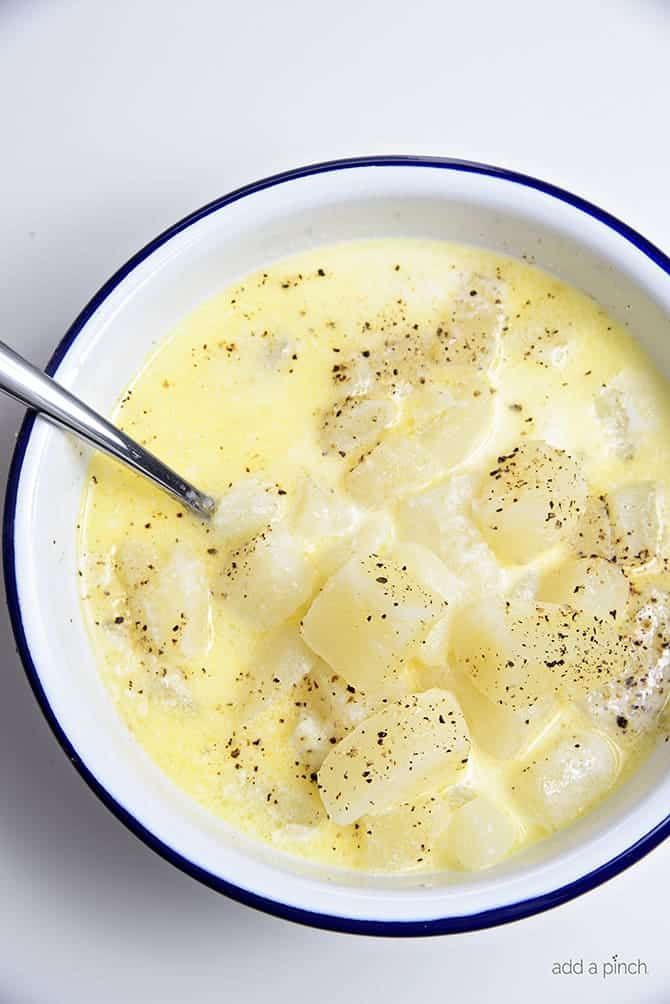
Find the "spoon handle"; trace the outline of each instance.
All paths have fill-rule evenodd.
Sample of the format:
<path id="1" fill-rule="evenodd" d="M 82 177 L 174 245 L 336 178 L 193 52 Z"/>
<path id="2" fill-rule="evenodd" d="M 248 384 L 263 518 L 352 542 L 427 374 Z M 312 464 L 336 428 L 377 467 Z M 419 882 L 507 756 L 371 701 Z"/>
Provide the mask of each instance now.
<path id="1" fill-rule="evenodd" d="M 55 424 L 73 433 L 151 480 L 202 517 L 211 515 L 215 507 L 214 500 L 187 482 L 148 451 L 6 345 L 0 341 L 0 390 L 42 415 Z"/>

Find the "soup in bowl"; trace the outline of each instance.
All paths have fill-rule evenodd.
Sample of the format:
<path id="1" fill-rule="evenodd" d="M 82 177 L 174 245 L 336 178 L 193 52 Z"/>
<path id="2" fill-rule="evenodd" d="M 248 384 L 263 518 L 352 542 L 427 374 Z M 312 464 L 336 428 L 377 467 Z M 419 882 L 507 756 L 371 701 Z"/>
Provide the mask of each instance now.
<path id="1" fill-rule="evenodd" d="M 276 913 L 327 927 L 371 933 L 435 933 L 479 927 L 535 912 L 587 889 L 634 860 L 665 835 L 666 766 L 666 487 L 668 262 L 658 250 L 601 211 L 538 181 L 475 165 L 391 158 L 322 165 L 261 182 L 212 204 L 156 240 L 105 286 L 66 337 L 50 367 L 68 385 L 220 500 L 215 517 L 205 525 L 102 457 L 91 458 L 58 432 L 28 419 L 18 446 L 8 495 L 5 558 L 13 622 L 31 682 L 60 740 L 94 788 L 142 838 L 206 883 Z"/>

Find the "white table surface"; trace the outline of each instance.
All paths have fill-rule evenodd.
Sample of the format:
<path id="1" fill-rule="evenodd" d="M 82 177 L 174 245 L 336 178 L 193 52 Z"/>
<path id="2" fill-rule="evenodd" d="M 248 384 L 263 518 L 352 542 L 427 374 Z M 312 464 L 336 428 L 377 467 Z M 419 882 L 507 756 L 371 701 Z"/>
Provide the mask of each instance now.
<path id="1" fill-rule="evenodd" d="M 305 162 L 361 153 L 408 152 L 450 155 L 504 164 L 562 184 L 614 211 L 667 250 L 670 246 L 668 87 L 670 4 L 667 0 L 565 0 L 560 4 L 434 0 L 340 0 L 335 5 L 295 0 L 238 4 L 223 0 L 94 0 L 4 3 L 0 11 L 0 336 L 40 363 L 100 283 L 139 246 L 187 211 L 246 181 Z M 42 719 L 18 664 L 5 611 L 0 618 L 3 687 L 0 714 L 0 1004 L 166 1004 L 242 1002 L 465 1002 L 669 1002 L 668 922 L 670 842 L 609 884 L 553 912 L 498 929 L 450 938 L 392 941 L 359 938 L 306 929 L 254 912 L 201 887 L 148 850 L 103 808 L 66 761 Z M 647 976 L 552 976 L 552 963 L 572 958 L 601 962 L 614 955 L 647 963 Z M 0 476 L 4 479 L 20 411 L 5 401 L 0 403 Z"/>

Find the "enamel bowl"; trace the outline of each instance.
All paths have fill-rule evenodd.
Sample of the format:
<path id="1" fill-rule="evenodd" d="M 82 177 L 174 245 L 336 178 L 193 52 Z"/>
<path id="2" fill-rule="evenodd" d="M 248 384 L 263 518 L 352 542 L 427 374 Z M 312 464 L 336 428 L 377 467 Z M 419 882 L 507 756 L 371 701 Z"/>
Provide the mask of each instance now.
<path id="1" fill-rule="evenodd" d="M 183 795 L 154 766 L 127 733 L 99 679 L 78 599 L 75 530 L 89 454 L 61 432 L 28 416 L 20 432 L 9 480 L 4 524 L 4 561 L 8 601 L 19 651 L 37 700 L 68 757 L 105 804 L 140 838 L 183 871 L 235 899 L 277 915 L 320 927 L 365 934 L 427 935 L 483 928 L 542 911 L 591 889 L 639 859 L 670 833 L 670 744 L 661 743 L 635 777 L 580 823 L 489 871 L 473 876 L 376 877 L 332 870 L 291 859 L 234 832 Z M 537 180 L 499 169 L 466 162 L 406 157 L 374 157 L 309 166 L 251 184 L 211 203 L 160 235 L 118 271 L 84 309 L 52 356 L 48 371 L 98 409 L 107 413 L 150 351 L 179 318 L 232 281 L 280 257 L 339 240 L 388 237 L 440 238 L 483 246 L 530 261 L 588 292 L 641 340 L 660 368 L 670 375 L 670 259 L 627 226 L 584 200 Z"/>

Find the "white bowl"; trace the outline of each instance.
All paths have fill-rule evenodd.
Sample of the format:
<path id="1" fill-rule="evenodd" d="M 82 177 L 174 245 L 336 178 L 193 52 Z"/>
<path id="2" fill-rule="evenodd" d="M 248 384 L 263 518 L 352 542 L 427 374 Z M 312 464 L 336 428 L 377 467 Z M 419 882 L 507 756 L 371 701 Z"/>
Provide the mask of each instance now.
<path id="1" fill-rule="evenodd" d="M 127 733 L 100 681 L 78 600 L 75 528 L 89 456 L 84 449 L 43 421 L 28 417 L 21 430 L 9 479 L 4 526 L 4 564 L 9 606 L 20 654 L 37 699 L 67 755 L 100 798 L 139 837 L 174 864 L 215 889 L 274 914 L 321 927 L 368 934 L 397 935 L 443 933 L 486 927 L 543 910 L 588 890 L 640 858 L 670 833 L 670 743 L 660 745 L 632 780 L 578 824 L 492 870 L 472 877 L 441 875 L 384 879 L 327 869 L 291 859 L 234 832 L 192 802 L 162 775 Z M 441 238 L 480 245 L 533 262 L 593 295 L 614 317 L 628 324 L 662 369 L 670 373 L 670 259 L 629 227 L 579 198 L 534 179 L 478 164 L 425 158 L 375 157 L 305 167 L 255 183 L 213 202 L 159 236 L 116 273 L 85 308 L 58 347 L 47 370 L 102 412 L 107 412 L 149 352 L 182 315 L 238 277 L 280 257 L 323 244 L 372 236 Z"/>

